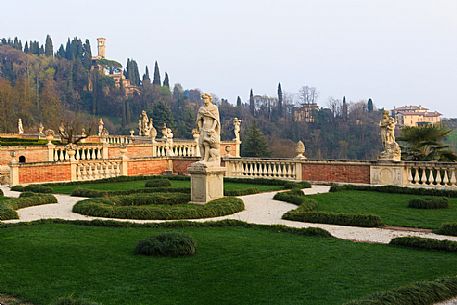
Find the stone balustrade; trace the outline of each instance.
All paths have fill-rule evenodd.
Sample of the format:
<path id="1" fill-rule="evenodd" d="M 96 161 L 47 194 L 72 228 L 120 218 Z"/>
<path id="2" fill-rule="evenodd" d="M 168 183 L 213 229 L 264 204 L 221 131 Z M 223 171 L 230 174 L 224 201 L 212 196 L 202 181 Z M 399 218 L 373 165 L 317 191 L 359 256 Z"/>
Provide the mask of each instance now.
<path id="1" fill-rule="evenodd" d="M 122 173 L 122 160 L 98 160 L 94 161 L 78 161 L 75 167 L 76 171 L 75 175 L 76 177 L 75 181 L 84 181 L 101 179 L 120 176 Z"/>
<path id="2" fill-rule="evenodd" d="M 227 168 L 227 176 L 232 177 L 241 177 L 264 178 L 268 178 L 297 180 L 301 180 L 301 164 L 293 159 L 261 159 L 251 158 L 231 159 L 229 158 L 225 160 L 225 165 Z"/>
<path id="3" fill-rule="evenodd" d="M 441 188 L 457 188 L 457 163 L 422 162 L 405 162 L 405 174 L 407 178 L 407 185 L 410 186 L 426 187 Z"/>
<path id="4" fill-rule="evenodd" d="M 75 151 L 75 160 L 101 160 L 104 158 L 103 149 L 103 145 L 82 145 L 77 147 Z M 69 161 L 70 157 L 65 146 L 51 146 L 50 156 L 50 160 L 55 162 L 60 161 Z"/>
<path id="5" fill-rule="evenodd" d="M 127 144 L 131 144 L 134 142 L 134 138 L 130 136 L 122 135 L 109 135 L 101 139 L 105 143 L 113 145 L 118 144 L 122 144 L 126 145 Z"/>

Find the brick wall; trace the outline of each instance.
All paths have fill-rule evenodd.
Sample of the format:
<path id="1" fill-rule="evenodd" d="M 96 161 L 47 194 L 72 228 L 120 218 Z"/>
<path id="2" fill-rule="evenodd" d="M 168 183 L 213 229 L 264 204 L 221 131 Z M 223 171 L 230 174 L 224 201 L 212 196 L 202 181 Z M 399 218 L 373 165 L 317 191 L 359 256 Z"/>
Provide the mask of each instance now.
<path id="1" fill-rule="evenodd" d="M 71 181 L 71 168 L 69 163 L 57 163 L 49 164 L 43 163 L 41 164 L 29 164 L 19 165 L 18 171 L 19 177 L 19 184 L 44 183 L 50 182 Z"/>
<path id="2" fill-rule="evenodd" d="M 26 163 L 37 162 L 48 162 L 48 150 L 47 146 L 11 146 L 7 147 L 0 147 L 0 165 L 9 165 L 11 161 L 12 157 L 11 156 L 11 152 L 16 152 L 16 160 L 18 160 L 20 156 L 24 156 L 26 159 Z"/>
<path id="3" fill-rule="evenodd" d="M 190 164 L 195 162 L 199 160 L 201 158 L 196 157 L 195 158 L 189 159 L 190 158 L 183 159 L 179 159 L 173 158 L 173 173 L 182 174 L 188 174 L 187 169 L 190 165 Z"/>
<path id="4" fill-rule="evenodd" d="M 136 145 L 128 145 L 127 148 L 127 157 L 132 158 L 139 158 L 152 157 L 152 144 L 140 144 Z M 120 151 L 120 146 L 109 146 L 108 151 L 108 157 L 111 158 L 118 158 L 121 156 Z"/>
<path id="5" fill-rule="evenodd" d="M 132 159 L 128 161 L 128 175 L 131 176 L 144 175 L 161 174 L 168 170 L 168 160 L 164 159 L 142 159 L 132 160 Z"/>
<path id="6" fill-rule="evenodd" d="M 310 161 L 302 163 L 302 179 L 306 181 L 321 182 L 328 182 L 351 183 L 370 184 L 370 162 L 346 162 L 330 161 L 314 162 Z"/>
<path id="7" fill-rule="evenodd" d="M 236 143 L 232 142 L 230 142 L 222 141 L 220 147 L 220 152 L 221 156 L 226 156 L 227 154 L 226 147 L 231 147 L 230 153 L 230 156 L 235 157 L 236 155 Z"/>

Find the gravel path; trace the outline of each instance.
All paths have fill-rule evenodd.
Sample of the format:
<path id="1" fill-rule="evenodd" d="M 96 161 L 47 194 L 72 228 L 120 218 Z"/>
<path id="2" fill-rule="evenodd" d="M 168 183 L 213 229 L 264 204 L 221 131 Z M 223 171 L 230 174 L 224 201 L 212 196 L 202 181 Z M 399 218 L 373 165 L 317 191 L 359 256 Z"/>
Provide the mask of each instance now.
<path id="1" fill-rule="evenodd" d="M 427 232 L 421 232 L 413 231 L 403 228 L 401 230 L 389 228 L 369 228 L 306 223 L 284 220 L 280 217 L 286 212 L 297 207 L 292 204 L 280 201 L 273 200 L 273 197 L 276 192 L 263 193 L 250 195 L 240 197 L 245 202 L 245 210 L 239 213 L 226 216 L 212 218 L 192 220 L 193 221 L 202 222 L 212 220 L 235 219 L 254 224 L 267 224 L 265 225 L 277 224 L 295 227 L 317 227 L 322 228 L 328 231 L 337 238 L 363 242 L 388 243 L 392 238 L 406 236 L 415 236 L 428 238 L 453 240 L 457 241 L 457 237 L 443 236 Z M 65 195 L 55 195 L 58 200 L 58 204 L 50 204 L 26 208 L 18 210 L 19 220 L 13 220 L 3 221 L 6 223 L 25 222 L 43 219 L 58 218 L 68 220 L 82 220 L 109 219 L 107 218 L 95 217 L 78 214 L 72 212 L 73 205 L 82 198 Z M 313 186 L 311 189 L 304 189 L 306 194 L 311 194 L 324 193 L 329 191 L 329 186 Z M 114 220 L 141 223 L 156 223 L 165 222 L 162 220 L 142 220 L 116 219 Z M 1 187 L 6 197 L 18 197 L 20 193 L 11 191 L 8 187 L 3 186 Z"/>

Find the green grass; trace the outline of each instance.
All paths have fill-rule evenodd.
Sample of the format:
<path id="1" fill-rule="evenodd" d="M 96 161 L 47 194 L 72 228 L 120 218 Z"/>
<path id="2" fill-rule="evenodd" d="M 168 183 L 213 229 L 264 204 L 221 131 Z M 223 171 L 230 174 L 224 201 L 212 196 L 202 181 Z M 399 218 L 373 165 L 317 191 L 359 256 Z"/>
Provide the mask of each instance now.
<path id="1" fill-rule="evenodd" d="M 229 227 L 141 228 L 125 228 L 80 226 L 68 224 L 41 224 L 29 226 L 13 226 L 0 229 L 2 248 L 0 255 L 1 274 L 0 279 L 1 292 L 29 300 L 35 304 L 48 304 L 61 296 L 72 294 L 108 305 L 175 304 L 338 304 L 381 290 L 390 289 L 419 280 L 426 280 L 457 274 L 456 253 L 414 250 L 383 245 L 358 243 L 342 240 L 300 236 L 257 228 Z M 136 256 L 133 252 L 137 241 L 164 232 L 180 232 L 188 234 L 198 242 L 196 256 L 181 258 L 160 258 Z"/>
<path id="2" fill-rule="evenodd" d="M 455 222 L 457 219 L 457 199 L 453 198 L 449 198 L 449 209 L 444 209 L 432 210 L 414 209 L 408 208 L 408 200 L 415 198 L 421 198 L 421 196 L 400 194 L 384 193 L 365 191 L 341 191 L 337 192 L 309 196 L 318 201 L 317 211 L 324 212 L 342 213 L 363 214 L 372 214 L 380 216 L 385 225 L 427 228 L 438 228 L 442 223 L 449 222 Z"/>
<path id="3" fill-rule="evenodd" d="M 71 194 L 74 189 L 79 187 L 86 189 L 108 191 L 127 190 L 144 188 L 145 182 L 149 180 L 141 180 L 137 181 L 119 182 L 102 183 L 98 183 L 78 185 L 61 185 L 51 186 L 55 193 L 67 194 Z M 264 191 L 272 191 L 282 189 L 282 186 L 261 185 L 255 184 L 240 183 L 228 182 L 224 182 L 224 190 L 242 190 L 251 188 L 255 188 Z M 190 188 L 190 181 L 171 180 L 172 187 L 186 187 Z"/>

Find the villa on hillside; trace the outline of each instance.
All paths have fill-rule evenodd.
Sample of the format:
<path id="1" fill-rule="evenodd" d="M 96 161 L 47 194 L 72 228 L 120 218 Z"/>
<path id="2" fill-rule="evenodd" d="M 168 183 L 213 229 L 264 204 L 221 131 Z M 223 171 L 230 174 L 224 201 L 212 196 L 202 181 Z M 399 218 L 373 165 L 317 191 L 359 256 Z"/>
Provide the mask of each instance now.
<path id="1" fill-rule="evenodd" d="M 441 122 L 441 118 L 442 114 L 436 111 L 431 111 L 430 112 L 428 108 L 420 106 L 404 106 L 392 109 L 392 114 L 396 119 L 398 126 L 421 126 L 431 124 L 437 124 Z"/>

